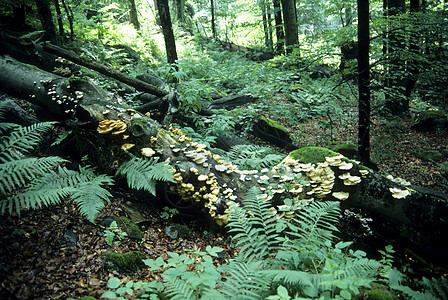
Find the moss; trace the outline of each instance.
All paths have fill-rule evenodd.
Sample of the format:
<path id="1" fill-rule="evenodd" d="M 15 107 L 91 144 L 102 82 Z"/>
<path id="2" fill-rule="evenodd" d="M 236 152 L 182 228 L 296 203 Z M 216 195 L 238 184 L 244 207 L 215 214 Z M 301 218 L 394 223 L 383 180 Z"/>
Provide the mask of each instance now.
<path id="1" fill-rule="evenodd" d="M 106 268 L 115 270 L 122 273 L 129 272 L 134 272 L 141 268 L 145 266 L 142 260 L 147 258 L 142 252 L 136 251 L 124 253 L 107 252 L 102 254 L 102 258 L 104 262 Z"/>
<path id="2" fill-rule="evenodd" d="M 266 123 L 271 127 L 278 129 L 288 134 L 289 136 L 289 132 L 281 125 L 277 122 L 271 119 L 267 118 L 263 116 L 259 116 L 259 120 L 260 120 Z"/>
<path id="3" fill-rule="evenodd" d="M 428 161 L 440 162 L 441 161 L 443 157 L 441 153 L 437 151 L 433 150 L 429 150 L 427 151 L 417 151 L 414 153 L 416 157 L 417 157 L 423 160 Z"/>
<path id="4" fill-rule="evenodd" d="M 292 159 L 297 160 L 303 163 L 310 163 L 314 164 L 321 163 L 325 162 L 325 158 L 327 157 L 331 157 L 339 155 L 340 154 L 329 149 L 321 147 L 304 147 L 299 149 L 298 149 L 291 152 L 289 154 Z"/>
<path id="5" fill-rule="evenodd" d="M 118 217 L 114 220 L 119 224 L 120 228 L 130 236 L 139 238 L 143 238 L 143 233 L 135 223 L 124 217 Z"/>
<path id="6" fill-rule="evenodd" d="M 357 154 L 357 146 L 347 143 L 341 143 L 343 144 L 338 144 L 332 145 L 330 149 L 333 151 L 337 152 L 349 158 L 354 158 Z"/>
<path id="7" fill-rule="evenodd" d="M 367 294 L 367 299 L 372 300 L 392 300 L 396 299 L 396 296 L 392 293 L 386 290 L 382 289 L 376 289 L 369 291 Z"/>

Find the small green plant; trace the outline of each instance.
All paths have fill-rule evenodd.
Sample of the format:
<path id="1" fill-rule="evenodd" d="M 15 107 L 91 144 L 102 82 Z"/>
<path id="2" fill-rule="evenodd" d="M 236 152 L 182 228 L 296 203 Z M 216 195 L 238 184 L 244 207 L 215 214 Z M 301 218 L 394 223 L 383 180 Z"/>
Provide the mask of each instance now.
<path id="1" fill-rule="evenodd" d="M 118 239 L 117 243 L 120 244 L 120 242 L 126 235 L 127 237 L 127 233 L 122 231 L 121 230 L 118 225 L 116 221 L 112 221 L 109 227 L 109 228 L 104 231 L 104 235 L 106 243 L 110 246 L 113 246 L 114 239 L 116 238 Z"/>
<path id="2" fill-rule="evenodd" d="M 162 210 L 161 214 L 160 212 L 160 216 L 163 220 L 167 221 L 171 219 L 175 216 L 179 214 L 179 210 L 175 208 L 165 207 L 163 207 Z"/>
<path id="3" fill-rule="evenodd" d="M 124 283 L 119 279 L 115 277 L 110 277 L 107 283 L 107 286 L 110 290 L 103 293 L 100 299 L 127 299 L 132 296 L 135 299 L 149 299 L 154 300 L 159 299 L 157 294 L 161 287 L 160 283 L 155 281 L 149 282 L 140 282 L 129 281 Z"/>

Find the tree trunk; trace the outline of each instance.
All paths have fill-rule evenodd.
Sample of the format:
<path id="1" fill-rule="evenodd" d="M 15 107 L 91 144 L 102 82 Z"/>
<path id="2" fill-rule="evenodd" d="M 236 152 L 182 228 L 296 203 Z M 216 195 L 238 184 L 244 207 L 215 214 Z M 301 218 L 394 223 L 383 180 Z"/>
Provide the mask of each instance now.
<path id="1" fill-rule="evenodd" d="M 130 8 L 130 20 L 136 30 L 140 30 L 140 24 L 138 18 L 138 12 L 136 7 L 135 0 L 129 0 Z"/>
<path id="2" fill-rule="evenodd" d="M 405 0 L 388 0 L 387 18 L 390 25 L 392 21 L 393 28 L 389 27 L 387 35 L 387 51 L 388 63 L 387 86 L 385 109 L 394 115 L 401 115 L 407 113 L 409 110 L 409 101 L 405 95 L 406 76 L 405 75 L 405 62 L 401 57 L 402 52 L 404 49 L 404 38 L 403 28 L 399 29 L 398 21 L 394 18 L 405 12 Z"/>
<path id="3" fill-rule="evenodd" d="M 295 47 L 296 49 L 299 43 L 298 38 L 297 16 L 295 2 L 294 0 L 281 0 L 284 24 L 285 34 L 285 38 L 286 52 L 291 53 Z"/>
<path id="4" fill-rule="evenodd" d="M 215 39 L 217 39 L 217 36 L 215 24 L 216 23 L 215 18 L 215 9 L 214 0 L 210 0 L 211 16 L 211 23 L 212 37 Z"/>
<path id="5" fill-rule="evenodd" d="M 58 25 L 59 31 L 59 36 L 63 37 L 64 35 L 64 31 L 62 19 L 62 15 L 59 3 L 59 0 L 54 0 L 54 2 L 57 18 Z"/>
<path id="6" fill-rule="evenodd" d="M 172 25 L 169 8 L 168 0 L 156 0 L 157 2 L 158 14 L 160 18 L 163 34 L 164 36 L 167 59 L 168 63 L 173 65 L 178 59 L 174 35 L 173 32 Z"/>
<path id="7" fill-rule="evenodd" d="M 175 0 L 175 8 L 177 21 L 181 24 L 185 24 L 185 0 Z"/>
<path id="8" fill-rule="evenodd" d="M 406 86 L 405 95 L 409 102 L 412 92 L 414 88 L 417 81 L 417 76 L 419 72 L 419 66 L 417 66 L 415 61 L 412 58 L 407 61 L 408 70 L 407 70 L 409 74 L 406 82 Z M 421 33 L 415 31 L 411 29 L 410 32 L 409 46 L 409 50 L 411 54 L 416 56 L 419 54 L 420 36 Z M 410 6 L 411 24 L 417 25 L 417 18 L 415 14 L 420 11 L 420 0 L 410 0 Z"/>
<path id="9" fill-rule="evenodd" d="M 50 4 L 49 0 L 36 0 L 36 3 L 40 20 L 41 21 L 42 27 L 45 32 L 45 40 L 50 41 L 55 44 L 58 44 L 58 38 L 56 32 L 56 28 L 54 24 L 50 6 Z"/>
<path id="10" fill-rule="evenodd" d="M 358 137 L 358 150 L 361 161 L 364 165 L 370 165 L 370 87 L 369 89 L 370 82 L 369 67 L 370 69 L 369 56 L 369 47 L 370 43 L 369 28 L 369 4 L 368 0 L 358 0 L 358 61 L 359 83 L 359 117 L 358 128 L 359 132 Z"/>
<path id="11" fill-rule="evenodd" d="M 275 25 L 276 39 L 277 40 L 276 45 L 276 53 L 280 54 L 284 54 L 285 40 L 285 36 L 283 26 L 282 13 L 281 4 L 281 0 L 273 0 L 274 12 Z"/>

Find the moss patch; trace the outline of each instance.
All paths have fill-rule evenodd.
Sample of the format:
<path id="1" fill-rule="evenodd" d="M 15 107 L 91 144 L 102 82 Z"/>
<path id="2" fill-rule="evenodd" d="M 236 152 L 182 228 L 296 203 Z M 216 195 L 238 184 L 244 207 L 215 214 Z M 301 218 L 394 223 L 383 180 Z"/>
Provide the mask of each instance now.
<path id="1" fill-rule="evenodd" d="M 331 150 L 339 153 L 349 158 L 355 158 L 355 157 L 357 154 L 357 146 L 356 146 L 352 144 L 344 143 L 342 144 L 336 144 L 331 146 L 330 148 Z"/>
<path id="2" fill-rule="evenodd" d="M 115 270 L 121 273 L 130 272 L 134 272 L 141 268 L 145 266 L 142 260 L 147 258 L 142 252 L 136 251 L 124 253 L 107 252 L 102 254 L 102 258 L 106 268 L 109 269 Z"/>
<path id="3" fill-rule="evenodd" d="M 322 163 L 326 161 L 325 157 L 331 157 L 339 155 L 340 154 L 336 152 L 326 148 L 320 147 L 305 147 L 298 149 L 291 152 L 289 154 L 292 159 L 297 160 L 303 163 L 311 163 L 313 164 Z"/>
<path id="4" fill-rule="evenodd" d="M 143 238 L 143 233 L 135 223 L 124 217 L 118 217 L 114 220 L 119 224 L 120 228 L 130 236 L 139 238 Z"/>
<path id="5" fill-rule="evenodd" d="M 440 162 L 441 161 L 443 157 L 441 153 L 437 151 L 433 150 L 430 150 L 426 151 L 418 151 L 414 153 L 415 156 L 423 160 L 428 161 Z"/>
<path id="6" fill-rule="evenodd" d="M 277 122 L 271 119 L 267 118 L 263 116 L 259 116 L 259 120 L 263 121 L 271 127 L 275 128 L 284 132 L 288 134 L 289 136 L 289 132 L 281 125 Z"/>

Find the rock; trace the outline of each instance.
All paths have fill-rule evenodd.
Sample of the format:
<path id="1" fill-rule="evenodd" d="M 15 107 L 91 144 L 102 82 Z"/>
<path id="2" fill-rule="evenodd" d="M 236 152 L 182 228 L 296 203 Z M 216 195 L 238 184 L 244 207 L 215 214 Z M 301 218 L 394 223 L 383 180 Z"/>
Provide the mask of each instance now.
<path id="1" fill-rule="evenodd" d="M 254 135 L 272 144 L 281 148 L 290 150 L 294 148 L 292 138 L 288 131 L 282 126 L 277 122 L 263 116 L 258 116 L 256 121 L 253 127 L 253 131 Z"/>
<path id="2" fill-rule="evenodd" d="M 171 238 L 174 239 L 182 238 L 187 239 L 194 239 L 195 237 L 192 231 L 187 226 L 178 224 L 174 224 L 172 225 L 166 226 L 164 229 L 164 233 Z"/>
<path id="3" fill-rule="evenodd" d="M 61 247 L 76 247 L 79 238 L 77 234 L 71 230 L 67 229 L 66 228 L 60 242 Z"/>
<path id="4" fill-rule="evenodd" d="M 107 252 L 102 254 L 102 259 L 104 263 L 105 268 L 108 269 L 115 270 L 121 273 L 125 273 L 129 272 L 134 273 L 139 269 L 145 267 L 145 265 L 142 260 L 146 258 L 145 254 L 139 251 L 135 251 L 131 252 L 123 253 Z"/>
<path id="5" fill-rule="evenodd" d="M 447 114 L 443 111 L 435 110 L 428 110 L 421 113 L 416 120 L 415 124 L 411 126 L 411 130 L 425 131 L 429 131 L 439 129 L 448 129 L 448 118 Z"/>
<path id="6" fill-rule="evenodd" d="M 115 220 L 121 229 L 122 230 L 128 234 L 128 236 L 134 237 L 135 238 L 142 239 L 143 237 L 143 233 L 140 229 L 135 223 L 124 217 L 116 217 Z"/>
<path id="7" fill-rule="evenodd" d="M 441 153 L 437 151 L 433 150 L 428 150 L 426 151 L 416 151 L 414 154 L 416 157 L 421 159 L 425 161 L 435 162 L 439 162 L 441 161 L 443 157 Z"/>
<path id="8" fill-rule="evenodd" d="M 318 147 L 304 147 L 293 151 L 288 154 L 295 160 L 297 160 L 304 163 L 310 163 L 315 164 L 319 163 L 324 162 L 326 157 L 330 157 L 337 156 L 340 154 L 336 152 L 326 148 Z"/>
<path id="9" fill-rule="evenodd" d="M 354 159 L 356 156 L 358 151 L 357 146 L 347 143 L 343 143 L 341 144 L 336 144 L 331 146 L 330 148 L 331 150 L 339 153 L 347 157 L 347 158 Z"/>

